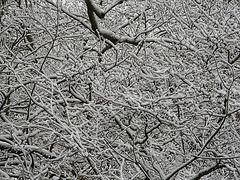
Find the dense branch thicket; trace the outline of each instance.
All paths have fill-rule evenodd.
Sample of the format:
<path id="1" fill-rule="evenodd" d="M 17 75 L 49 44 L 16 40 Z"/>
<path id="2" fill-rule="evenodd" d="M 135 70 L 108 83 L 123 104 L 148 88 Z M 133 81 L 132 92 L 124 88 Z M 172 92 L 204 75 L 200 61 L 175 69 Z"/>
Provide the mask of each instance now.
<path id="1" fill-rule="evenodd" d="M 1 179 L 131 179 L 167 180 L 172 179 L 240 179 L 240 78 L 240 5 L 238 1 L 215 0 L 211 1 L 203 0 L 141 0 L 117 0 L 113 1 L 101 0 L 18 0 L 5 0 L 0 2 L 0 175 Z"/>

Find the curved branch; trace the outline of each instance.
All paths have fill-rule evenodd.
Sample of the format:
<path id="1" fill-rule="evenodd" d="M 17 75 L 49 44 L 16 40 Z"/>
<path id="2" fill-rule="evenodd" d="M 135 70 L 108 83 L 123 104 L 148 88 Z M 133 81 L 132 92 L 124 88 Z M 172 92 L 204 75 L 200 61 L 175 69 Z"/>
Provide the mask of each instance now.
<path id="1" fill-rule="evenodd" d="M 219 132 L 223 125 L 225 121 L 227 116 L 225 116 L 217 130 L 213 133 L 207 141 L 202 148 L 198 153 L 197 156 L 193 157 L 185 163 L 183 164 L 179 167 L 175 169 L 172 173 L 167 176 L 166 180 L 168 180 L 172 177 L 175 175 L 173 174 L 175 174 L 185 167 L 190 164 L 197 159 L 198 159 L 198 156 L 200 156 L 204 150 L 205 150 L 207 146 L 216 135 Z"/>

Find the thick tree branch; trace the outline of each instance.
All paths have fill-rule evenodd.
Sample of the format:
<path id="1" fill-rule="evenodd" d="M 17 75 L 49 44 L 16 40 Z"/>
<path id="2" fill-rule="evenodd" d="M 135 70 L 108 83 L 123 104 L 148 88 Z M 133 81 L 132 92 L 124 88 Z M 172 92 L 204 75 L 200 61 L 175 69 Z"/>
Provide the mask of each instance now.
<path id="1" fill-rule="evenodd" d="M 201 171 L 190 180 L 198 180 L 202 178 L 202 177 L 211 173 L 214 171 L 215 171 L 221 168 L 223 168 L 226 166 L 223 164 L 217 164 L 209 168 L 207 168 Z"/>
<path id="2" fill-rule="evenodd" d="M 84 27 L 91 31 L 92 31 L 91 27 L 85 22 L 79 18 L 79 17 L 65 9 L 66 8 L 61 7 L 61 9 L 59 6 L 59 10 L 60 10 L 67 15 L 75 20 L 76 20 L 81 23 Z M 57 5 L 51 0 L 46 0 L 46 2 L 54 6 L 55 7 L 57 7 Z"/>
<path id="3" fill-rule="evenodd" d="M 85 0 L 86 3 L 88 7 L 90 7 L 93 12 L 100 18 L 103 19 L 108 12 L 118 5 L 123 3 L 125 1 L 123 0 L 117 0 L 108 6 L 105 11 L 103 10 L 98 6 L 91 0 Z"/>
<path id="4" fill-rule="evenodd" d="M 98 24 L 95 17 L 94 13 L 94 9 L 96 11 L 91 0 L 85 0 L 85 2 L 87 6 L 87 11 L 89 19 L 91 24 L 92 29 L 96 34 L 96 32 L 99 28 L 98 29 Z"/>

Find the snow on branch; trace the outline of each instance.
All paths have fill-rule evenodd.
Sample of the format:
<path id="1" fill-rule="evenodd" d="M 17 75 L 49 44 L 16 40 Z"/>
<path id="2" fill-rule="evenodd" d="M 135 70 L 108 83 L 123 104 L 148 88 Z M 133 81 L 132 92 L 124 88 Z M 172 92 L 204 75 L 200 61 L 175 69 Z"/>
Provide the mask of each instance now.
<path id="1" fill-rule="evenodd" d="M 213 172 L 214 171 L 215 171 L 222 168 L 227 167 L 223 164 L 217 164 L 213 166 L 200 171 L 200 172 L 196 175 L 190 180 L 198 180 L 202 178 L 202 177 L 207 175 Z"/>
<path id="2" fill-rule="evenodd" d="M 22 145 L 16 146 L 18 145 L 12 145 L 6 142 L 4 142 L 0 141 L 0 149 L 3 150 L 7 150 L 13 153 L 20 154 L 24 153 L 25 151 L 30 152 L 36 153 L 41 155 L 46 158 L 53 159 L 57 157 L 52 153 L 47 150 L 44 149 L 36 146 L 30 145 Z"/>

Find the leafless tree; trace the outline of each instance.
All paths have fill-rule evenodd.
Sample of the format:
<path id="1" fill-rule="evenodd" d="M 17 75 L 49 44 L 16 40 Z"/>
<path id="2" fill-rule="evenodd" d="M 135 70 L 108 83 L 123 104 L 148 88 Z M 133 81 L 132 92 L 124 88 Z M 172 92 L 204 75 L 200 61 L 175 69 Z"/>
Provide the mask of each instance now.
<path id="1" fill-rule="evenodd" d="M 2 0 L 0 4 L 0 156 L 0 179 L 146 179 L 156 180 L 185 179 L 240 179 L 240 174 L 240 105 L 240 62 L 240 4 L 237 0 L 227 1 L 188 0 L 184 1 L 176 0 L 113 0 Z"/>

